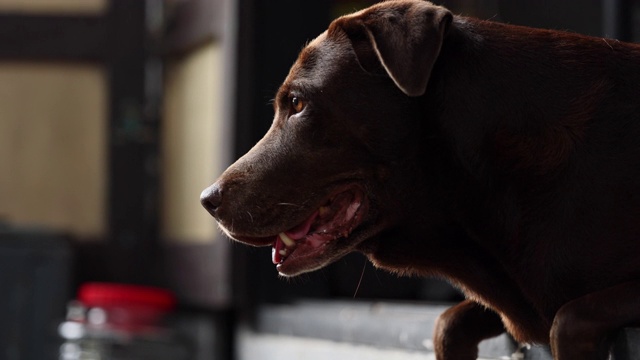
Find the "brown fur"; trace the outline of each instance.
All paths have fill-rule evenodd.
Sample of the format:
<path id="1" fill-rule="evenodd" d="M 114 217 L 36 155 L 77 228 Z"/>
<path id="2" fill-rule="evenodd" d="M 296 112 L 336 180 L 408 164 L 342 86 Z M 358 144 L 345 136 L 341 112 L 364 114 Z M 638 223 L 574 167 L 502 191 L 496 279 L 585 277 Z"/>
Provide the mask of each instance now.
<path id="1" fill-rule="evenodd" d="M 349 236 L 329 241 L 310 258 L 284 261 L 277 268 L 286 276 L 319 268 L 352 251 L 364 252 L 376 266 L 404 275 L 443 276 L 466 293 L 468 300 L 444 313 L 436 327 L 437 359 L 468 360 L 476 358 L 478 341 L 502 332 L 502 326 L 520 341 L 550 343 L 556 360 L 606 359 L 608 335 L 619 328 L 640 323 L 640 125 L 640 46 L 563 32 L 527 28 L 453 16 L 445 9 L 419 0 L 388 1 L 333 22 L 327 31 L 305 48 L 276 96 L 274 125 L 260 143 L 228 169 L 213 186 L 203 192 L 202 202 L 231 237 L 255 246 L 273 245 L 276 234 L 294 227 L 337 194 L 365 194 Z M 299 114 L 292 111 L 292 96 L 303 100 L 306 106 Z"/>

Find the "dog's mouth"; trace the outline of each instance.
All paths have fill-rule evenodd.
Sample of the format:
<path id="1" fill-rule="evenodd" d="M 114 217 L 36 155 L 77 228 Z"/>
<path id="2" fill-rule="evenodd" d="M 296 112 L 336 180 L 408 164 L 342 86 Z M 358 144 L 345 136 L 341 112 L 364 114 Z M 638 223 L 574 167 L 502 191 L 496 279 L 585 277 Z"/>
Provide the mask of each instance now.
<path id="1" fill-rule="evenodd" d="M 288 274 L 288 269 L 297 268 L 299 263 L 306 263 L 309 267 L 321 266 L 320 261 L 326 251 L 327 245 L 339 239 L 347 238 L 362 220 L 364 197 L 362 191 L 345 191 L 334 196 L 300 224 L 292 229 L 278 234 L 272 248 L 272 262 L 276 265 L 279 272 L 284 275 Z"/>
<path id="2" fill-rule="evenodd" d="M 272 261 L 279 273 L 285 276 L 293 276 L 305 272 L 316 270 L 326 265 L 349 252 L 353 241 L 344 242 L 351 234 L 362 222 L 367 210 L 367 200 L 362 190 L 358 187 L 352 187 L 346 190 L 341 191 L 330 197 L 310 215 L 296 226 L 272 236 L 257 238 L 248 238 L 240 236 L 231 236 L 240 241 L 255 245 L 272 245 Z"/>

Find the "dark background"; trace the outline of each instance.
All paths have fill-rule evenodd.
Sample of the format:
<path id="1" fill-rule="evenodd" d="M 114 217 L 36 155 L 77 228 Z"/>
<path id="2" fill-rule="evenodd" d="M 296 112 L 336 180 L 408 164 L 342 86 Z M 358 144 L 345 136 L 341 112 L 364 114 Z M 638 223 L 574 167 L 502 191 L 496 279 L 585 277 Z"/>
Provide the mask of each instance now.
<path id="1" fill-rule="evenodd" d="M 293 279 L 280 279 L 271 261 L 270 249 L 257 249 L 235 244 L 165 247 L 159 237 L 159 171 L 147 164 L 158 160 L 159 145 L 157 135 L 161 128 L 162 82 L 156 66 L 228 31 L 236 32 L 237 46 L 234 50 L 236 58 L 233 150 L 238 158 L 261 138 L 270 125 L 273 113 L 270 101 L 305 43 L 324 31 L 334 17 L 370 5 L 371 1 L 238 0 L 236 29 L 220 29 L 220 0 L 175 1 L 162 26 L 154 29 L 145 24 L 145 15 L 153 1 L 111 0 L 108 13 L 99 17 L 0 14 L 0 61 L 86 61 L 103 63 L 108 67 L 110 103 L 109 126 L 109 234 L 98 243 L 69 242 L 57 235 L 15 232 L 7 225 L 1 233 L 0 256 L 8 259 L 0 276 L 5 288 L 29 288 L 32 302 L 14 302 L 4 308 L 3 323 L 20 324 L 27 318 L 33 326 L 25 331 L 21 340 L 28 348 L 28 337 L 38 338 L 33 330 L 46 320 L 35 316 L 58 318 L 64 314 L 63 303 L 74 296 L 76 286 L 85 281 L 111 281 L 165 286 L 176 290 L 180 298 L 182 311 L 214 317 L 216 325 L 230 336 L 238 320 L 250 318 L 262 304 L 290 302 L 297 298 L 456 301 L 461 295 L 441 281 L 414 278 L 401 278 L 373 268 L 362 255 L 353 254 L 322 270 Z M 632 41 L 640 40 L 640 2 L 633 0 L 451 0 L 437 2 L 459 14 L 515 24 L 571 31 Z M 125 129 L 123 105 L 136 105 L 143 110 L 139 125 L 144 131 L 144 140 L 136 133 L 118 137 Z M 204 296 L 216 282 L 223 282 L 231 288 L 229 297 Z M 35 249 L 22 249 L 21 237 L 38 237 L 44 239 Z M 223 358 L 230 357 L 233 350 L 230 340 L 218 350 Z M 159 75 L 158 87 L 145 88 L 145 81 Z M 61 307 L 56 315 L 32 310 L 45 308 L 51 311 L 52 304 Z M 0 337 L 0 347 L 9 342 L 17 340 Z M 65 243 L 55 252 L 49 247 Z"/>

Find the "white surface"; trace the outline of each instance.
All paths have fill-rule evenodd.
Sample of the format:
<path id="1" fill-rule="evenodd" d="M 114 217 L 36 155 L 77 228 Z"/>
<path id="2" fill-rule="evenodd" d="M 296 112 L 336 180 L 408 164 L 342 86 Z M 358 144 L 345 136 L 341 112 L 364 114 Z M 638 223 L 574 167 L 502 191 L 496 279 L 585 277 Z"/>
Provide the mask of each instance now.
<path id="1" fill-rule="evenodd" d="M 434 353 L 378 348 L 373 346 L 359 345 L 333 341 L 272 334 L 258 334 L 245 329 L 239 331 L 237 339 L 238 360 L 317 360 L 338 359 L 361 360 L 435 360 Z M 507 360 L 514 359 L 506 356 L 498 360 Z M 499 359 L 479 358 L 477 360 L 497 360 Z"/>
<path id="2" fill-rule="evenodd" d="M 316 360 L 338 359 L 361 360 L 435 360 L 435 356 L 431 354 L 405 351 L 394 349 L 379 349 L 374 347 L 322 340 L 267 334 L 257 334 L 246 331 L 240 331 L 238 338 L 238 360 Z"/>

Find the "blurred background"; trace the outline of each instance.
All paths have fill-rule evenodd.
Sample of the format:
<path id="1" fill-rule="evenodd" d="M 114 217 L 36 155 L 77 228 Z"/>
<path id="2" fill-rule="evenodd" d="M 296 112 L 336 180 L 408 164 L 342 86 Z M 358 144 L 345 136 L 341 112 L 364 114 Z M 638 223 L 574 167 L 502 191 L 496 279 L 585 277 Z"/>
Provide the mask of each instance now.
<path id="1" fill-rule="evenodd" d="M 422 305 L 459 301 L 461 295 L 441 281 L 396 277 L 376 270 L 356 253 L 323 270 L 291 280 L 280 280 L 271 262 L 270 249 L 254 249 L 233 244 L 220 234 L 213 220 L 199 204 L 199 194 L 233 161 L 260 139 L 269 126 L 273 113 L 269 102 L 303 45 L 323 31 L 334 17 L 371 5 L 374 1 L 317 0 L 0 0 L 0 359 L 213 359 L 328 358 L 327 343 L 341 342 L 340 356 L 407 359 L 428 354 L 431 321 L 443 307 Z M 566 30 L 629 41 L 640 41 L 640 1 L 629 0 L 437 0 L 458 14 L 530 26 Z M 143 313 L 150 308 L 163 316 L 140 319 L 132 315 Z M 136 285 L 114 290 L 109 284 Z M 116 313 L 130 314 L 119 321 Z"/>

